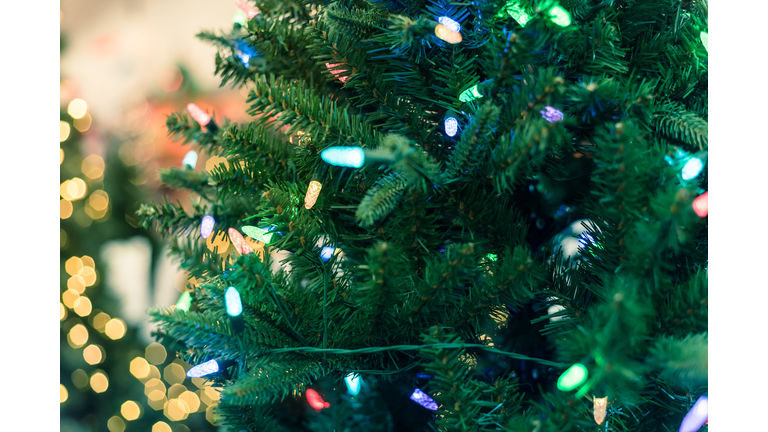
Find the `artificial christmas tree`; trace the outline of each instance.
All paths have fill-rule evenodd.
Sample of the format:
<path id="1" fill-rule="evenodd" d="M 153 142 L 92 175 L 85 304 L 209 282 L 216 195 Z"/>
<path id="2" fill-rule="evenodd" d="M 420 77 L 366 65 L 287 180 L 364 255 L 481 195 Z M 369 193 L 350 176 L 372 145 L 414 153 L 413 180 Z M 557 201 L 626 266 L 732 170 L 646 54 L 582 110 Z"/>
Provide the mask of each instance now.
<path id="1" fill-rule="evenodd" d="M 190 307 L 152 310 L 160 339 L 223 391 L 218 409 L 226 430 L 361 430 L 656 431 L 700 428 L 704 423 L 707 387 L 707 89 L 707 2 L 552 0 L 486 1 L 452 4 L 446 1 L 237 2 L 250 18 L 223 36 L 205 31 L 198 36 L 220 46 L 215 68 L 224 83 L 248 86 L 251 123 L 237 125 L 194 109 L 168 117 L 169 133 L 200 150 L 229 160 L 210 172 L 180 168 L 161 172 L 164 183 L 198 193 L 192 214 L 169 202 L 142 206 L 141 223 L 173 237 L 173 253 L 196 279 Z M 265 71 L 239 57 L 244 42 L 266 58 Z M 211 251 L 210 238 L 230 238 L 235 247 Z"/>

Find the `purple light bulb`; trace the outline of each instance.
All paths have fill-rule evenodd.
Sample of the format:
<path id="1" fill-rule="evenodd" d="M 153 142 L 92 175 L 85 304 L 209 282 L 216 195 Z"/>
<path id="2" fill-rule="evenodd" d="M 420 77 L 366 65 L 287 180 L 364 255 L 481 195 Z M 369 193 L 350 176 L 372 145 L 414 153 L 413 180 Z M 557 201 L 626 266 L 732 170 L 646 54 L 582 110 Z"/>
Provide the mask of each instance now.
<path id="1" fill-rule="evenodd" d="M 215 223 L 215 219 L 210 215 L 206 215 L 202 220 L 201 224 L 200 233 L 201 237 L 208 238 L 212 234 Z"/>
<path id="2" fill-rule="evenodd" d="M 696 432 L 708 421 L 708 396 L 702 395 L 686 415 L 683 420 L 680 427 L 679 432 Z"/>
<path id="3" fill-rule="evenodd" d="M 539 111 L 544 119 L 550 122 L 555 122 L 562 121 L 565 115 L 559 110 L 553 107 L 549 106 L 545 106 L 545 110 Z"/>
<path id="4" fill-rule="evenodd" d="M 416 402 L 425 408 L 434 411 L 438 410 L 438 406 L 434 400 L 418 388 L 416 388 L 410 397 L 410 399 Z"/>

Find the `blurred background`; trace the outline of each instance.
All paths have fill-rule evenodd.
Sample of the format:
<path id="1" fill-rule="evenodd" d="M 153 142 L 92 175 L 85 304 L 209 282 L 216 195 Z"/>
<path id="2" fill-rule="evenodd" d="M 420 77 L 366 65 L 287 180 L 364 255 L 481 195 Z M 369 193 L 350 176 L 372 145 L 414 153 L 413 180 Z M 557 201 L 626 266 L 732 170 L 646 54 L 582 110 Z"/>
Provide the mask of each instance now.
<path id="1" fill-rule="evenodd" d="M 189 148 L 166 138 L 165 117 L 192 102 L 233 121 L 245 121 L 245 94 L 220 85 L 214 74 L 215 49 L 194 37 L 202 29 L 229 29 L 238 10 L 231 0 L 61 0 L 60 5 L 60 336 L 60 431 L 146 431 L 159 432 L 212 431 L 217 421 L 213 411 L 220 395 L 203 380 L 184 378 L 189 365 L 154 341 L 146 313 L 149 307 L 174 305 L 192 281 L 168 256 L 165 241 L 155 233 L 140 228 L 135 213 L 141 203 L 161 200 L 164 195 L 187 206 L 187 197 L 158 185 L 158 168 L 180 165 Z M 209 169 L 225 159 L 200 155 L 196 167 Z"/>

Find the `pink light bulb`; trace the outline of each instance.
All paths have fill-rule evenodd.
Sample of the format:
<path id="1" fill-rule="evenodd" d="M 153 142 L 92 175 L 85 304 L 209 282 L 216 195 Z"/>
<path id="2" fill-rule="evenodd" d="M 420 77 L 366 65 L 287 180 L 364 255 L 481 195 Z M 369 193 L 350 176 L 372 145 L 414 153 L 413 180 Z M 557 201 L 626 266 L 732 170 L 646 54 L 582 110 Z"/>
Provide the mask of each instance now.
<path id="1" fill-rule="evenodd" d="M 708 214 L 708 191 L 698 197 L 693 201 L 692 205 L 695 212 L 699 217 L 706 217 Z"/>
<path id="2" fill-rule="evenodd" d="M 310 405 L 317 410 L 325 408 L 327 408 L 331 405 L 329 403 L 324 401 L 321 397 L 314 389 L 309 389 L 306 391 L 307 399 Z"/>
<path id="3" fill-rule="evenodd" d="M 190 115 L 202 126 L 206 126 L 211 120 L 211 116 L 195 104 L 189 103 L 187 106 L 187 110 Z"/>
<path id="4" fill-rule="evenodd" d="M 249 20 L 256 16 L 256 15 L 260 13 L 258 9 L 250 5 L 244 0 L 235 0 L 236 5 L 246 16 Z"/>
<path id="5" fill-rule="evenodd" d="M 242 255 L 254 252 L 254 251 L 247 243 L 244 238 L 237 230 L 233 228 L 229 228 L 228 231 L 229 236 L 236 250 Z"/>
<path id="6" fill-rule="evenodd" d="M 349 77 L 350 76 L 343 76 L 339 77 L 338 75 L 342 73 L 348 71 L 346 70 L 331 70 L 331 68 L 333 68 L 337 66 L 342 66 L 345 64 L 341 63 L 337 63 L 335 64 L 325 63 L 326 67 L 330 70 L 332 74 L 338 78 L 342 83 L 345 83 Z"/>

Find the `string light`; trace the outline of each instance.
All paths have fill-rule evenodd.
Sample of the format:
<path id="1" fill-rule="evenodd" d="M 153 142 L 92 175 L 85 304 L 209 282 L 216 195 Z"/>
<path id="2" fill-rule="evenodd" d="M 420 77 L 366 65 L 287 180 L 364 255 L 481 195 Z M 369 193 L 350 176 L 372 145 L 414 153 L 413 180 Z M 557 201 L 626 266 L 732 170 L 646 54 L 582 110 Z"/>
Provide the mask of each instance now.
<path id="1" fill-rule="evenodd" d="M 182 165 L 190 168 L 193 169 L 196 167 L 197 159 L 198 161 L 198 156 L 197 152 L 193 151 L 189 151 L 185 156 L 183 160 Z"/>
<path id="2" fill-rule="evenodd" d="M 241 234 L 237 230 L 233 228 L 229 228 L 228 231 L 229 236 L 236 250 L 242 255 L 254 252 L 254 251 L 247 243 Z"/>
<path id="3" fill-rule="evenodd" d="M 697 432 L 708 420 L 708 398 L 706 395 L 702 395 L 696 402 L 684 418 L 680 427 L 679 432 Z"/>
<path id="4" fill-rule="evenodd" d="M 329 147 L 321 152 L 321 158 L 327 163 L 336 166 L 356 168 L 362 167 L 365 161 L 365 157 L 364 150 L 360 147 Z"/>
<path id="5" fill-rule="evenodd" d="M 60 121 L 60 142 L 66 141 L 68 138 L 70 134 L 71 130 L 69 123 L 64 121 Z"/>
<path id="6" fill-rule="evenodd" d="M 553 107 L 549 106 L 545 106 L 545 110 L 539 111 L 544 119 L 551 123 L 556 122 L 562 121 L 565 115 L 559 110 Z"/>
<path id="7" fill-rule="evenodd" d="M 443 25 L 450 30 L 454 32 L 459 33 L 461 30 L 461 26 L 459 23 L 452 19 L 446 16 L 442 16 L 438 18 L 438 22 Z"/>
<path id="8" fill-rule="evenodd" d="M 261 242 L 267 244 L 271 241 L 273 234 L 266 229 L 252 226 L 243 226 L 241 229 L 245 234 L 254 239 Z"/>
<path id="9" fill-rule="evenodd" d="M 225 292 L 225 305 L 226 311 L 229 316 L 235 333 L 239 333 L 243 331 L 244 327 L 244 320 L 242 316 L 243 308 L 239 292 L 236 288 L 230 286 Z"/>
<path id="10" fill-rule="evenodd" d="M 437 403 L 430 397 L 418 388 L 416 388 L 410 397 L 410 399 L 416 402 L 425 408 L 430 410 L 437 411 L 438 407 Z"/>
<path id="11" fill-rule="evenodd" d="M 558 380 L 557 385 L 558 389 L 562 391 L 570 391 L 576 388 L 580 385 L 585 382 L 588 376 L 588 371 L 586 367 L 580 363 L 576 363 L 563 373 Z"/>
<path id="12" fill-rule="evenodd" d="M 335 248 L 331 246 L 326 246 L 322 248 L 320 253 L 320 257 L 323 262 L 326 262 L 330 260 L 334 254 Z"/>
<path id="13" fill-rule="evenodd" d="M 83 117 L 86 113 L 87 109 L 87 105 L 85 101 L 79 98 L 73 100 L 68 104 L 68 108 L 67 112 L 75 119 L 79 119 Z"/>
<path id="14" fill-rule="evenodd" d="M 201 127 L 207 127 L 208 131 L 213 133 L 218 129 L 217 125 L 213 120 L 211 115 L 206 112 L 200 107 L 193 103 L 189 103 L 187 106 L 187 110 L 190 115 L 199 123 Z"/>
<path id="15" fill-rule="evenodd" d="M 309 210 L 313 207 L 316 202 L 320 192 L 322 188 L 322 184 L 318 181 L 312 180 L 309 185 L 305 197 L 305 209 Z"/>
<path id="16" fill-rule="evenodd" d="M 219 372 L 220 368 L 218 362 L 215 360 L 211 360 L 191 368 L 187 371 L 186 376 L 190 378 L 200 378 L 212 374 Z"/>
<path id="17" fill-rule="evenodd" d="M 458 130 L 458 121 L 456 118 L 452 117 L 447 117 L 444 122 L 445 132 L 449 137 L 451 137 L 455 136 Z"/>
<path id="18" fill-rule="evenodd" d="M 701 159 L 697 157 L 693 157 L 685 164 L 682 170 L 682 178 L 686 181 L 691 180 L 698 176 L 703 169 L 704 165 Z"/>
<path id="19" fill-rule="evenodd" d="M 442 24 L 438 24 L 435 28 L 435 35 L 440 39 L 448 43 L 453 44 L 457 44 L 462 41 L 462 37 L 460 33 L 450 30 L 447 26 Z"/>
<path id="20" fill-rule="evenodd" d="M 356 396 L 360 392 L 361 386 L 361 380 L 358 374 L 351 373 L 347 375 L 344 379 L 349 392 L 352 396 Z"/>
<path id="21" fill-rule="evenodd" d="M 312 407 L 319 411 L 324 408 L 328 408 L 330 405 L 329 403 L 324 401 L 321 397 L 315 390 L 311 389 L 307 389 L 306 394 L 307 400 Z"/>
<path id="22" fill-rule="evenodd" d="M 208 238 L 212 234 L 215 223 L 215 219 L 209 215 L 203 217 L 201 224 L 200 232 L 201 238 Z"/>
<path id="23" fill-rule="evenodd" d="M 703 31 L 700 34 L 700 38 L 705 49 L 706 50 L 708 51 L 708 33 Z"/>
<path id="24" fill-rule="evenodd" d="M 345 64 L 341 63 L 332 64 L 330 63 L 325 63 L 326 66 L 332 74 L 336 77 L 343 83 L 344 83 L 348 80 L 349 76 L 338 76 L 342 73 L 347 72 L 347 70 L 333 70 L 332 68 L 336 67 L 337 66 L 342 66 Z"/>
<path id="25" fill-rule="evenodd" d="M 236 5 L 246 16 L 250 20 L 254 18 L 259 13 L 258 9 L 250 5 L 244 0 L 235 0 Z"/>
<path id="26" fill-rule="evenodd" d="M 562 27 L 566 27 L 571 24 L 571 17 L 569 13 L 565 9 L 560 6 L 556 6 L 549 10 L 549 14 L 553 22 L 558 25 Z"/>
<path id="27" fill-rule="evenodd" d="M 466 90 L 460 94 L 459 99 L 462 102 L 468 102 L 483 97 L 483 95 L 479 92 L 478 85 L 474 85 L 474 86 Z"/>
<path id="28" fill-rule="evenodd" d="M 526 23 L 530 20 L 530 15 L 528 15 L 520 5 L 518 0 L 509 0 L 506 5 L 506 10 L 509 15 L 518 22 L 521 27 L 524 27 Z"/>
<path id="29" fill-rule="evenodd" d="M 700 217 L 706 217 L 708 214 L 708 191 L 707 191 L 695 199 L 692 204 L 694 210 L 696 214 Z"/>
<path id="30" fill-rule="evenodd" d="M 606 416 L 607 402 L 607 397 L 597 398 L 593 396 L 593 416 L 597 425 L 601 425 L 604 421 Z"/>
<path id="31" fill-rule="evenodd" d="M 189 292 L 186 292 L 182 293 L 176 304 L 176 308 L 180 310 L 187 311 L 190 309 L 192 300 L 191 294 Z"/>

